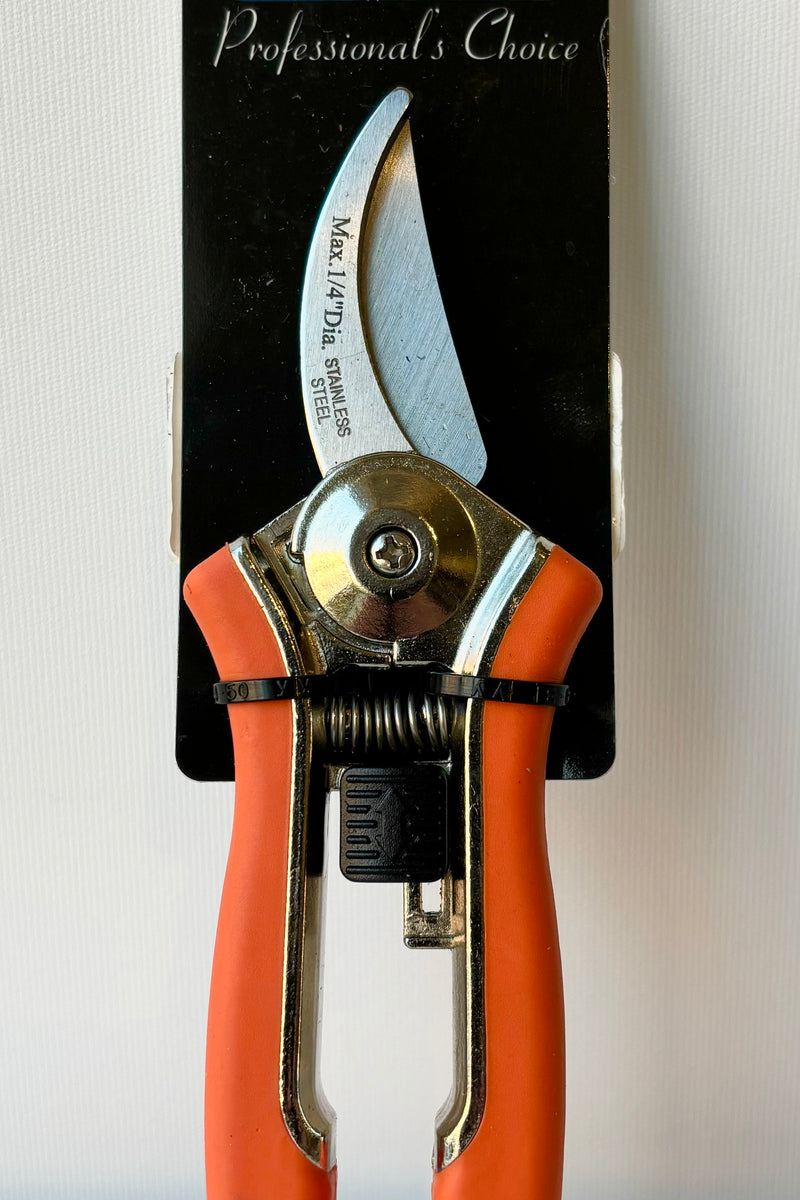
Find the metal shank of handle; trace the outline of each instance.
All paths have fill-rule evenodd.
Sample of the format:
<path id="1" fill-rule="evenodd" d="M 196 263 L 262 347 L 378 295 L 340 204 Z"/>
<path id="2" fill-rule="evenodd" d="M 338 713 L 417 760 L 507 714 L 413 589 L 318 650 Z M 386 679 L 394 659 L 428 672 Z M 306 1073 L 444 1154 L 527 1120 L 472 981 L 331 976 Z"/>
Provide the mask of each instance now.
<path id="1" fill-rule="evenodd" d="M 518 705 L 486 703 L 484 715 L 482 780 L 485 1043 L 486 1089 L 483 1115 L 475 1136 L 457 1158 L 434 1176 L 432 1200 L 558 1200 L 561 1194 L 565 1105 L 564 1019 L 560 956 L 545 832 L 544 795 L 545 767 L 553 710 Z M 600 583 L 588 569 L 555 547 L 514 614 L 495 657 L 492 675 L 562 680 L 578 642 L 601 599 Z"/>

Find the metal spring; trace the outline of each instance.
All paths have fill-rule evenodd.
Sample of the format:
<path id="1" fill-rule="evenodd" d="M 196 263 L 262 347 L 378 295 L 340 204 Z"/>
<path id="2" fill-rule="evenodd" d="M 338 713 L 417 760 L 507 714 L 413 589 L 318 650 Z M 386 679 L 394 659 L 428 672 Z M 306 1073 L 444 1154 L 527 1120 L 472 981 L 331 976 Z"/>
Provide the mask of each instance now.
<path id="1" fill-rule="evenodd" d="M 328 747 L 337 752 L 370 754 L 379 753 L 440 756 L 449 753 L 453 703 L 449 698 L 421 693 L 400 692 L 381 696 L 333 696 L 325 702 L 324 719 Z"/>

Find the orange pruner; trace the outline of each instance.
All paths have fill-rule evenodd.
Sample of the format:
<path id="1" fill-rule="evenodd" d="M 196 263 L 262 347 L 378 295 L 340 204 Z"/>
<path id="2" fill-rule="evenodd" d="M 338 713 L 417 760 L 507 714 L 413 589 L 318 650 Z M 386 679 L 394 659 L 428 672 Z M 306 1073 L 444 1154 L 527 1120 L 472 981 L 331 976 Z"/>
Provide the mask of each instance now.
<path id="1" fill-rule="evenodd" d="M 454 982 L 454 1066 L 452 1091 L 436 1121 L 433 1200 L 557 1200 L 561 1192 L 564 1121 L 564 1025 L 560 960 L 544 827 L 545 760 L 554 708 L 568 700 L 563 675 L 600 598 L 600 584 L 592 572 L 477 490 L 487 459 L 445 316 L 423 220 L 408 119 L 411 95 L 400 87 L 385 97 L 355 138 L 323 204 L 309 250 L 302 295 L 300 329 L 302 391 L 308 430 L 323 478 L 310 495 L 254 533 L 221 549 L 189 573 L 184 595 L 211 649 L 220 677 L 214 698 L 228 707 L 235 755 L 235 815 L 214 955 L 207 1042 L 206 1159 L 208 1200 L 326 1200 L 336 1194 L 334 1117 L 318 1084 L 317 1055 L 325 806 L 329 796 L 340 797 L 340 868 L 352 881 L 403 883 L 405 944 L 450 950 Z M 422 905 L 422 884 L 439 880 L 438 910 Z"/>

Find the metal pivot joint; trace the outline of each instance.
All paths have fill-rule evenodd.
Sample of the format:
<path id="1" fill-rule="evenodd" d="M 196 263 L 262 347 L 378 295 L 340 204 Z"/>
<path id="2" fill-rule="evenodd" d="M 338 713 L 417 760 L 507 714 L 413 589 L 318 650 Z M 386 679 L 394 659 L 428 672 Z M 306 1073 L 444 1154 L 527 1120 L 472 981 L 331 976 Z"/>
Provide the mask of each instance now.
<path id="1" fill-rule="evenodd" d="M 397 578 L 408 574 L 416 564 L 419 558 L 419 548 L 411 532 L 398 528 L 390 528 L 376 532 L 370 540 L 366 548 L 368 563 L 379 575 L 391 578 Z"/>

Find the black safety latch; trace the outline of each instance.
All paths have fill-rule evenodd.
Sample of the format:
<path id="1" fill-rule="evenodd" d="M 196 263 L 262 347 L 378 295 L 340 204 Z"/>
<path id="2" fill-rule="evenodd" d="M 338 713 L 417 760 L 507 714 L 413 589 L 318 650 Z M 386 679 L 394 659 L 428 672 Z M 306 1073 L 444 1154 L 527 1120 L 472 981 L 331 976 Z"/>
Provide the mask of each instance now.
<path id="1" fill-rule="evenodd" d="M 401 766 L 350 766 L 342 773 L 340 787 L 341 799 L 340 868 L 345 877 L 354 881 L 423 883 L 440 879 L 446 874 L 449 863 L 447 793 L 448 775 L 442 767 L 434 763 L 411 763 Z"/>

